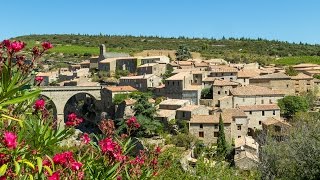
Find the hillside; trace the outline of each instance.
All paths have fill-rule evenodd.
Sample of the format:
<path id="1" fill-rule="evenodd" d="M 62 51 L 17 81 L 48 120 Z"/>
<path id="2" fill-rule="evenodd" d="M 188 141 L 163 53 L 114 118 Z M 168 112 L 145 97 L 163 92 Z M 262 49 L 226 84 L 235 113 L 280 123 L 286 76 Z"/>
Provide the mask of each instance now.
<path id="1" fill-rule="evenodd" d="M 279 64 L 295 64 L 301 62 L 307 62 L 320 63 L 320 45 L 314 45 L 299 43 L 291 43 L 271 40 L 273 41 L 261 39 L 250 39 L 242 38 L 238 39 L 232 38 L 227 39 L 187 38 L 183 37 L 175 38 L 168 38 L 152 36 L 127 36 L 105 35 L 29 35 L 13 38 L 25 41 L 29 45 L 26 47 L 30 47 L 44 40 L 52 42 L 55 46 L 55 48 L 51 50 L 49 56 L 51 59 L 62 60 L 79 61 L 87 58 L 93 55 L 98 55 L 99 52 L 98 45 L 104 43 L 108 49 L 108 51 L 125 52 L 132 55 L 141 54 L 145 50 L 163 50 L 164 52 L 177 49 L 179 45 L 185 45 L 193 52 L 200 53 L 202 57 L 206 59 L 213 58 L 222 58 L 232 62 L 250 62 L 257 61 L 264 64 L 274 63 Z"/>

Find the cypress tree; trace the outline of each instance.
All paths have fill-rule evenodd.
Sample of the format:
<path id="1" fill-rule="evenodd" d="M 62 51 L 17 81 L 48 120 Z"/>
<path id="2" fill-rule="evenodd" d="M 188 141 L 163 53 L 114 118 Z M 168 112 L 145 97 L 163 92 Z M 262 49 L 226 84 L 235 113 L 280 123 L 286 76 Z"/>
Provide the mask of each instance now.
<path id="1" fill-rule="evenodd" d="M 225 139 L 224 126 L 222 116 L 220 112 L 219 123 L 219 130 L 217 142 L 217 152 L 219 156 L 224 157 L 225 157 L 225 156 L 227 152 L 227 144 Z"/>

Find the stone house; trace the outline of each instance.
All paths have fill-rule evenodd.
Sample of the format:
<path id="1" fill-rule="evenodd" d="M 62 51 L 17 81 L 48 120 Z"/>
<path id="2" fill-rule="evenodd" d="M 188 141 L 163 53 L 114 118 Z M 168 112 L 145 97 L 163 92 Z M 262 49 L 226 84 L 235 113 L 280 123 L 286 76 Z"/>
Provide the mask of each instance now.
<path id="1" fill-rule="evenodd" d="M 99 61 L 98 65 L 98 69 L 102 71 L 113 72 L 114 72 L 117 70 L 127 70 L 131 73 L 135 73 L 137 68 L 137 58 L 135 57 L 117 57 L 113 58 L 107 58 L 103 60 Z"/>
<path id="2" fill-rule="evenodd" d="M 235 166 L 240 169 L 245 170 L 250 170 L 257 167 L 259 162 L 259 145 L 252 137 L 246 136 L 244 137 L 243 137 L 235 139 L 235 153 L 234 158 Z"/>
<path id="3" fill-rule="evenodd" d="M 165 92 L 166 92 L 165 96 L 169 98 L 176 99 L 185 99 L 190 100 L 192 104 L 198 105 L 199 104 L 199 100 L 201 97 L 201 93 L 202 85 L 196 85 L 199 84 L 201 80 L 203 76 L 204 75 L 196 73 L 195 76 L 190 72 L 181 72 L 170 77 L 165 80 Z M 193 83 L 194 81 L 194 77 L 198 78 L 197 79 L 197 83 Z"/>
<path id="4" fill-rule="evenodd" d="M 232 141 L 232 139 L 240 138 L 247 134 L 247 117 L 244 112 L 236 109 L 227 109 L 220 112 L 216 113 L 212 115 L 193 115 L 189 122 L 189 133 L 197 137 L 201 140 L 207 145 L 217 143 L 217 141 L 219 130 L 219 118 L 221 113 L 224 125 L 226 139 L 230 144 Z"/>
<path id="5" fill-rule="evenodd" d="M 98 69 L 99 57 L 100 56 L 95 56 L 90 58 L 89 59 L 90 65 L 90 69 Z"/>
<path id="6" fill-rule="evenodd" d="M 241 106 L 255 105 L 268 104 L 273 104 L 277 103 L 277 101 L 285 96 L 285 94 L 283 91 L 275 90 L 265 87 L 250 85 L 246 85 L 248 86 L 237 87 L 233 89 L 230 90 L 230 94 L 232 97 L 232 107 L 235 108 Z"/>
<path id="7" fill-rule="evenodd" d="M 259 71 L 255 69 L 243 69 L 238 72 L 238 76 L 236 82 L 240 83 L 242 85 L 248 85 L 249 83 L 249 79 L 254 77 L 259 76 Z"/>
<path id="8" fill-rule="evenodd" d="M 128 94 L 136 91 L 138 90 L 130 86 L 107 86 L 101 89 L 101 100 L 103 108 L 103 110 L 107 112 L 109 116 L 110 117 L 114 117 L 115 111 L 115 106 L 113 102 L 113 99 L 116 94 Z"/>
<path id="9" fill-rule="evenodd" d="M 190 105 L 190 101 L 181 99 L 169 99 L 165 100 L 160 103 L 159 104 L 159 109 L 157 110 L 156 119 L 167 125 L 170 120 L 175 119 L 176 119 L 176 110 L 183 107 Z"/>
<path id="10" fill-rule="evenodd" d="M 213 102 L 214 106 L 219 107 L 219 100 L 224 97 L 230 95 L 230 90 L 239 86 L 239 83 L 226 80 L 216 79 L 215 79 L 212 85 L 213 95 Z M 223 108 L 225 107 L 220 107 Z"/>
<path id="11" fill-rule="evenodd" d="M 311 91 L 314 89 L 314 84 L 313 77 L 307 75 L 302 73 L 299 73 L 299 74 L 295 76 L 291 76 L 292 81 L 294 82 L 295 92 L 297 94 L 301 94 L 299 93 Z"/>
<path id="12" fill-rule="evenodd" d="M 170 63 L 170 61 L 169 57 L 165 56 L 149 56 L 141 58 L 141 65 L 147 64 L 150 63 L 161 63 L 166 64 Z"/>
<path id="13" fill-rule="evenodd" d="M 160 121 L 161 122 L 166 126 L 167 126 L 169 121 L 175 119 L 176 114 L 176 110 L 162 109 L 158 109 L 156 113 L 156 115 L 155 119 Z"/>
<path id="14" fill-rule="evenodd" d="M 238 73 L 238 69 L 233 67 L 230 67 L 226 65 L 221 65 L 223 66 L 210 66 L 209 71 L 209 77 L 215 77 L 224 80 L 234 81 L 237 80 Z"/>
<path id="15" fill-rule="evenodd" d="M 258 86 L 267 87 L 271 89 L 277 90 L 281 90 L 287 94 L 285 95 L 293 95 L 295 92 L 294 84 L 291 80 L 291 77 L 281 72 L 279 73 L 275 73 L 264 75 L 259 76 L 251 78 L 250 77 L 249 84 Z"/>
<path id="16" fill-rule="evenodd" d="M 235 166 L 240 169 L 243 170 L 250 170 L 258 167 L 259 161 L 259 160 L 258 156 L 247 151 L 242 151 L 237 154 L 235 154 L 234 158 Z"/>
<path id="17" fill-rule="evenodd" d="M 80 68 L 90 68 L 90 60 L 84 60 L 86 61 L 82 61 L 80 64 Z"/>
<path id="18" fill-rule="evenodd" d="M 80 69 L 81 67 L 81 65 L 79 64 L 73 64 L 69 65 L 68 69 L 69 67 L 69 71 L 76 71 Z"/>
<path id="19" fill-rule="evenodd" d="M 262 123 L 268 119 L 271 118 L 280 119 L 280 109 L 278 105 L 276 104 L 264 104 L 262 105 L 257 105 L 241 106 L 237 107 L 241 110 L 245 112 L 248 117 L 248 135 L 251 137 L 256 129 L 261 130 L 262 130 Z"/>
<path id="20" fill-rule="evenodd" d="M 202 71 L 207 71 L 209 68 L 209 63 L 208 63 L 204 61 L 200 62 L 195 62 L 194 65 L 195 68 L 199 68 L 201 72 Z"/>
<path id="21" fill-rule="evenodd" d="M 177 99 L 168 99 L 166 100 L 165 100 L 160 103 L 159 104 L 159 109 L 176 110 L 187 105 L 190 105 L 190 101 L 189 100 Z"/>
<path id="22" fill-rule="evenodd" d="M 165 86 L 166 96 L 173 99 L 182 99 L 182 94 L 184 89 L 191 86 L 192 81 L 193 77 L 189 72 L 181 72 L 170 77 L 165 80 Z"/>
<path id="23" fill-rule="evenodd" d="M 176 111 L 176 115 L 175 119 L 184 120 L 190 120 L 193 115 L 209 115 L 209 109 L 206 107 L 202 105 L 186 105 L 186 106 L 179 108 Z"/>
<path id="24" fill-rule="evenodd" d="M 145 63 L 147 64 L 140 65 L 137 69 L 138 75 L 149 74 L 153 74 L 160 77 L 166 72 L 166 64 L 164 63 Z"/>
<path id="25" fill-rule="evenodd" d="M 161 85 L 161 78 L 153 74 L 146 74 L 142 75 L 136 76 L 131 76 L 121 77 L 119 80 L 119 85 L 124 86 L 131 86 L 141 91 L 146 91 L 149 89 L 154 88 L 160 85 Z"/>
<path id="26" fill-rule="evenodd" d="M 263 131 L 266 136 L 267 137 L 271 137 L 279 141 L 283 141 L 286 140 L 290 130 L 291 126 L 291 125 L 283 120 L 279 119 L 275 119 L 274 117 L 271 117 L 269 118 L 263 122 L 262 123 L 262 127 Z"/>

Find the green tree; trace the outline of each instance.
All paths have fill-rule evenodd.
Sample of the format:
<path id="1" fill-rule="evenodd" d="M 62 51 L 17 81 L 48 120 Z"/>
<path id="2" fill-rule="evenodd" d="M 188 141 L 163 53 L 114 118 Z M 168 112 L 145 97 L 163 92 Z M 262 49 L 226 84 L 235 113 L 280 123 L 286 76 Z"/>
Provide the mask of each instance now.
<path id="1" fill-rule="evenodd" d="M 298 75 L 298 73 L 292 66 L 288 66 L 290 67 L 285 68 L 285 74 L 289 76 L 294 76 Z"/>
<path id="2" fill-rule="evenodd" d="M 224 125 L 221 113 L 219 119 L 219 130 L 217 142 L 217 152 L 219 156 L 224 157 L 226 156 L 227 152 L 228 149 L 226 140 L 225 138 Z"/>
<path id="3" fill-rule="evenodd" d="M 201 98 L 206 99 L 212 99 L 212 93 L 211 88 L 204 88 L 203 90 L 202 88 L 201 94 Z"/>
<path id="4" fill-rule="evenodd" d="M 294 180 L 303 179 L 319 179 L 320 175 L 320 128 L 320 121 L 319 123 L 320 113 L 313 114 L 309 113 L 299 113 L 299 116 L 295 116 L 296 120 L 294 122 L 285 141 L 279 142 L 271 138 L 266 138 L 268 139 L 263 146 L 260 151 L 260 158 L 261 162 L 259 166 L 260 171 L 262 175 L 262 179 L 296 179 Z"/>
<path id="5" fill-rule="evenodd" d="M 192 58 L 192 56 L 188 48 L 185 46 L 180 45 L 175 54 L 176 56 L 176 58 L 178 61 L 185 60 Z"/>
<path id="6" fill-rule="evenodd" d="M 163 73 L 162 77 L 164 80 L 172 76 L 173 74 L 173 67 L 171 65 L 167 64 L 166 70 L 164 74 Z"/>
<path id="7" fill-rule="evenodd" d="M 307 111 L 309 107 L 306 98 L 305 98 L 301 96 L 287 96 L 277 102 L 281 110 L 282 115 L 288 118 L 292 118 L 294 114 L 300 111 L 302 112 L 306 112 Z"/>

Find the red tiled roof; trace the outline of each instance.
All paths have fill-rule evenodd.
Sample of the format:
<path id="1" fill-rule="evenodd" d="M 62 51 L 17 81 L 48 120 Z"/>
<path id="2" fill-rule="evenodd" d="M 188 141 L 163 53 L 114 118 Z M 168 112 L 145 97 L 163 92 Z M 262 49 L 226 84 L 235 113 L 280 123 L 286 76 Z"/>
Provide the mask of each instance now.
<path id="1" fill-rule="evenodd" d="M 103 87 L 106 89 L 113 92 L 119 92 L 132 91 L 136 91 L 138 90 L 130 86 L 106 86 L 108 87 Z"/>

